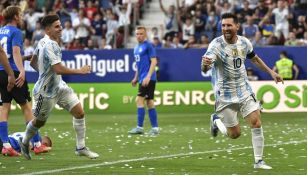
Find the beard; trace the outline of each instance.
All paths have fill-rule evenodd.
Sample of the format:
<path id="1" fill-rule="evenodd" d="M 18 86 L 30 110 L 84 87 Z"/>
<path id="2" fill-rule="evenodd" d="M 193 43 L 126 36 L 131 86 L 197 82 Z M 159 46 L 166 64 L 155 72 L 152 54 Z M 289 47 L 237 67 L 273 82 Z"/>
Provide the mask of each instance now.
<path id="1" fill-rule="evenodd" d="M 231 42 L 235 36 L 231 31 L 226 31 L 228 32 L 224 32 L 223 35 L 225 39 L 229 42 Z"/>

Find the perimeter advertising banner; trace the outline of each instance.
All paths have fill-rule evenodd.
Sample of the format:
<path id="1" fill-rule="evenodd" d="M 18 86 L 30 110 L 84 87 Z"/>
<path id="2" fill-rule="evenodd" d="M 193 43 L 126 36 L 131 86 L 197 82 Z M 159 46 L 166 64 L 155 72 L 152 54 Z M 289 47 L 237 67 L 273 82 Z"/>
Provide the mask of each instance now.
<path id="1" fill-rule="evenodd" d="M 117 82 L 130 82 L 134 75 L 135 74 L 136 66 L 132 49 L 120 49 L 116 50 L 91 50 L 69 51 L 62 51 L 62 63 L 69 68 L 79 68 L 85 65 L 90 65 L 92 68 L 92 73 L 85 76 L 68 75 L 62 77 L 66 82 L 73 83 L 95 83 L 108 82 L 112 83 Z M 210 81 L 210 73 L 205 74 L 201 73 L 200 65 L 202 56 L 206 50 L 204 49 L 157 49 L 157 56 L 159 59 L 159 81 L 168 82 L 195 82 L 207 80 Z M 307 61 L 306 57 L 307 53 L 307 47 L 266 47 L 262 48 L 255 48 L 255 52 L 265 61 L 268 66 L 272 68 L 277 60 L 279 59 L 279 52 L 285 50 L 299 67 L 300 68 L 299 79 L 307 79 L 307 73 L 306 69 Z M 26 61 L 25 68 L 27 72 L 26 76 L 28 82 L 32 83 L 36 82 L 38 75 L 29 65 Z M 252 65 L 250 60 L 245 62 L 247 67 L 251 67 L 255 70 L 255 74 L 258 75 L 260 80 L 271 80 L 270 75 L 258 69 Z"/>
<path id="2" fill-rule="evenodd" d="M 210 82 L 173 82 L 171 83 L 158 83 L 155 94 L 155 103 L 159 112 L 168 113 L 188 113 L 211 112 L 214 110 L 214 97 Z M 129 83 L 84 83 L 80 84 L 69 84 L 75 91 L 85 109 L 86 113 L 136 113 L 136 108 L 135 101 L 137 90 L 136 86 L 134 89 Z M 292 111 L 299 112 L 307 112 L 307 81 L 286 81 L 285 84 L 275 84 L 275 82 L 269 81 L 259 81 L 251 83 L 257 98 L 263 102 L 263 112 L 288 112 Z M 16 105 L 12 105 L 12 109 L 16 111 Z M 62 110 L 57 107 L 56 112 Z M 32 89 L 32 84 L 30 88 Z"/>

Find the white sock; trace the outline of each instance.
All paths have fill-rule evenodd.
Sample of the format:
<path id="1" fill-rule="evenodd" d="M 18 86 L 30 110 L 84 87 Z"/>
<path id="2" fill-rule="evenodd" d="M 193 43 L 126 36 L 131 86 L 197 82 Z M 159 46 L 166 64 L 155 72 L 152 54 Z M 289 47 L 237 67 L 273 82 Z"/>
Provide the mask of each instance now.
<path id="1" fill-rule="evenodd" d="M 3 142 L 3 147 L 6 148 L 11 148 L 11 144 L 8 142 L 4 143 Z"/>
<path id="2" fill-rule="evenodd" d="M 85 147 L 85 132 L 86 128 L 85 123 L 85 118 L 79 119 L 77 119 L 73 117 L 73 126 L 76 133 L 76 143 L 77 149 L 81 149 Z"/>
<path id="3" fill-rule="evenodd" d="M 264 140 L 263 131 L 262 127 L 258 128 L 255 128 L 251 129 L 252 135 L 252 142 L 254 154 L 255 161 L 256 163 L 260 160 L 262 160 L 264 144 Z"/>
<path id="4" fill-rule="evenodd" d="M 34 142 L 34 147 L 40 147 L 41 146 L 41 142 L 40 141 L 38 142 Z"/>
<path id="5" fill-rule="evenodd" d="M 22 140 L 23 144 L 24 144 L 28 145 L 30 141 L 39 129 L 40 128 L 37 128 L 32 125 L 32 121 L 30 121 L 27 125 L 24 138 Z"/>
<path id="6" fill-rule="evenodd" d="M 221 120 L 222 119 L 215 119 L 214 122 L 216 126 L 217 126 L 219 130 L 222 134 L 227 136 L 227 129 Z"/>

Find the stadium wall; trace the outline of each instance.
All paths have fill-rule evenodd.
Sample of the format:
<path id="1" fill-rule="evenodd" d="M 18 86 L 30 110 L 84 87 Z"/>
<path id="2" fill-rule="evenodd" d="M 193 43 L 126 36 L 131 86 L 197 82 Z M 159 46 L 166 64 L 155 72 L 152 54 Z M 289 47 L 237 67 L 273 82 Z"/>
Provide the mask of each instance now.
<path id="1" fill-rule="evenodd" d="M 159 82 L 155 92 L 155 104 L 159 113 L 190 113 L 213 112 L 214 108 L 214 97 L 210 82 Z M 137 89 L 132 87 L 130 83 L 71 83 L 70 85 L 75 91 L 85 109 L 86 113 L 104 114 L 127 113 L 135 114 L 136 110 L 135 99 L 136 99 Z M 287 112 L 291 111 L 302 112 L 307 112 L 307 81 L 285 81 L 285 84 L 276 84 L 272 81 L 257 81 L 251 83 L 253 89 L 256 94 L 257 99 L 262 101 L 263 107 L 263 112 Z M 13 103 L 12 110 L 15 111 L 20 109 Z M 58 107 L 56 107 L 55 113 L 61 112 L 63 110 Z M 34 84 L 30 84 L 31 90 Z"/>
<path id="2" fill-rule="evenodd" d="M 63 62 L 67 67 L 74 68 L 79 68 L 86 64 L 91 65 L 93 73 L 86 76 L 65 76 L 63 77 L 65 81 L 74 83 L 81 82 L 93 82 L 97 83 L 110 82 L 130 82 L 134 74 L 135 68 L 134 58 L 132 49 L 121 49 L 119 50 L 92 50 L 70 51 L 63 51 Z M 201 73 L 200 66 L 201 56 L 205 53 L 206 49 L 157 49 L 157 55 L 159 59 L 159 81 L 166 82 L 175 82 L 210 81 L 210 71 L 206 74 Z M 273 67 L 275 63 L 279 58 L 279 52 L 285 50 L 299 67 L 300 69 L 299 79 L 307 79 L 307 47 L 285 47 L 281 46 L 279 47 L 271 47 L 255 48 L 255 52 L 271 67 Z M 28 82 L 36 82 L 38 75 L 34 70 L 30 68 L 28 61 L 25 66 L 27 73 L 27 78 Z M 271 77 L 267 74 L 260 71 L 251 64 L 250 61 L 246 61 L 246 67 L 252 67 L 261 80 L 271 80 Z"/>

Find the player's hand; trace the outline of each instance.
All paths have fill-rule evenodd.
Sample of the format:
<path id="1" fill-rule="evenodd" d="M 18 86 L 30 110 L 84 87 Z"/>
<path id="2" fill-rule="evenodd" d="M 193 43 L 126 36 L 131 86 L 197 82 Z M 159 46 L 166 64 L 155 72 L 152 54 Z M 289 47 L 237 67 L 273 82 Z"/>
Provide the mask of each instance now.
<path id="1" fill-rule="evenodd" d="M 203 56 L 202 59 L 202 65 L 208 66 L 212 64 L 212 60 L 207 57 Z"/>
<path id="2" fill-rule="evenodd" d="M 150 81 L 150 77 L 147 77 L 143 80 L 142 85 L 143 87 L 147 87 Z"/>
<path id="3" fill-rule="evenodd" d="M 15 85 L 20 88 L 21 87 L 22 87 L 25 81 L 25 71 L 21 71 L 17 79 L 16 80 Z"/>
<path id="4" fill-rule="evenodd" d="M 277 85 L 278 82 L 282 82 L 283 85 L 284 83 L 283 78 L 278 74 L 276 72 L 272 71 L 271 74 L 271 75 Z"/>
<path id="5" fill-rule="evenodd" d="M 135 87 L 137 83 L 137 78 L 133 78 L 131 82 L 132 86 Z"/>
<path id="6" fill-rule="evenodd" d="M 80 73 L 83 74 L 89 74 L 91 71 L 91 66 L 87 65 L 84 66 L 80 68 Z"/>
<path id="7" fill-rule="evenodd" d="M 8 82 L 7 89 L 9 93 L 15 85 L 15 80 L 16 82 L 14 74 L 12 75 L 8 75 Z"/>

